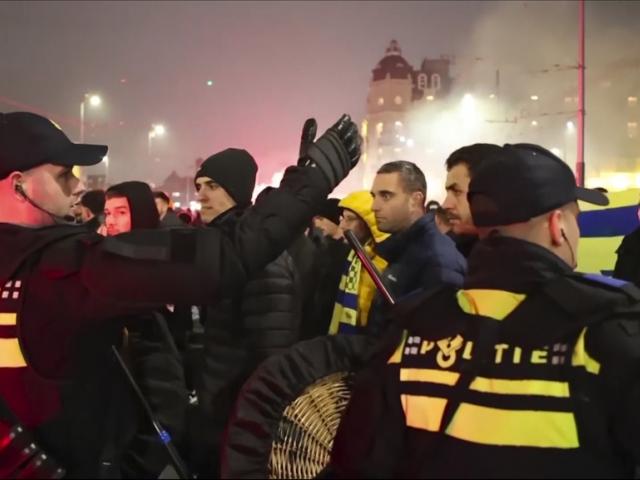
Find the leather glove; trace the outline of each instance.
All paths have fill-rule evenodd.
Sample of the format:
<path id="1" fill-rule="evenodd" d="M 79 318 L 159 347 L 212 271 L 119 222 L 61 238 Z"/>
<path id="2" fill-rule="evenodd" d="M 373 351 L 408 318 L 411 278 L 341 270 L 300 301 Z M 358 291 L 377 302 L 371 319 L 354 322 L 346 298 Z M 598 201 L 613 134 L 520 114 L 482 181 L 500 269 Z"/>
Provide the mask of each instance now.
<path id="1" fill-rule="evenodd" d="M 318 168 L 324 175 L 332 190 L 343 180 L 356 165 L 360 157 L 362 140 L 358 132 L 357 126 L 351 119 L 349 115 L 345 114 L 317 140 L 313 143 L 316 127 L 315 119 L 308 119 L 303 128 L 300 149 L 302 154 L 298 162 L 299 166 L 310 166 Z M 304 153 L 302 148 L 307 149 Z"/>
<path id="2" fill-rule="evenodd" d="M 317 130 L 317 123 L 314 118 L 310 118 L 305 121 L 302 129 L 299 152 L 299 159 L 304 158 L 310 146 L 314 141 L 316 136 Z"/>

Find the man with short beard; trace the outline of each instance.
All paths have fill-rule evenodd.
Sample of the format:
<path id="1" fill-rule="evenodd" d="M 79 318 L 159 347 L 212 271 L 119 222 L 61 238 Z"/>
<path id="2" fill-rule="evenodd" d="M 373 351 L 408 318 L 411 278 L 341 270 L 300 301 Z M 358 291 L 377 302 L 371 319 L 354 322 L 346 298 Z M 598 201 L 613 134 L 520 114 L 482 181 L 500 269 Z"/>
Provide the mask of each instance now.
<path id="1" fill-rule="evenodd" d="M 468 187 L 473 175 L 482 164 L 491 160 L 492 156 L 498 155 L 501 149 L 498 145 L 479 143 L 460 148 L 452 153 L 445 162 L 447 173 L 445 186 L 446 192 L 446 198 L 442 205 L 448 217 L 448 223 L 451 230 L 451 236 L 454 240 L 459 251 L 467 258 L 478 239 L 477 230 L 472 221 L 469 204 L 467 199 Z"/>

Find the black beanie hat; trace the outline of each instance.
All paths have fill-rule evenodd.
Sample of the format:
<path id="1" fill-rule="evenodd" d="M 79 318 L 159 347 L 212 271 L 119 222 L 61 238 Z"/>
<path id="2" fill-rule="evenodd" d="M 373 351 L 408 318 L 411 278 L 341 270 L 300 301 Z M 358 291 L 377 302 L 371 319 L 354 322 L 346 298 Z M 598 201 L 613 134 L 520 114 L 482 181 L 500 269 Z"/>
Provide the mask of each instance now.
<path id="1" fill-rule="evenodd" d="M 204 161 L 195 178 L 206 177 L 210 178 L 222 187 L 237 204 L 241 208 L 250 205 L 255 186 L 258 167 L 254 159 L 246 150 L 233 148 L 229 148 L 211 156 Z"/>
<path id="2" fill-rule="evenodd" d="M 84 193 L 80 201 L 81 205 L 89 209 L 93 215 L 100 215 L 104 213 L 105 199 L 105 191 L 98 189 L 96 190 L 91 190 Z"/>
<path id="3" fill-rule="evenodd" d="M 111 186 L 106 192 L 106 198 L 123 197 L 127 198 L 131 217 L 131 229 L 154 229 L 159 227 L 159 214 L 157 209 L 152 191 L 148 184 L 138 181 L 129 181 Z"/>
<path id="4" fill-rule="evenodd" d="M 318 210 L 317 215 L 328 219 L 334 223 L 334 224 L 339 225 L 342 212 L 342 208 L 339 205 L 340 199 L 334 198 L 327 198 L 323 203 L 320 209 Z"/>

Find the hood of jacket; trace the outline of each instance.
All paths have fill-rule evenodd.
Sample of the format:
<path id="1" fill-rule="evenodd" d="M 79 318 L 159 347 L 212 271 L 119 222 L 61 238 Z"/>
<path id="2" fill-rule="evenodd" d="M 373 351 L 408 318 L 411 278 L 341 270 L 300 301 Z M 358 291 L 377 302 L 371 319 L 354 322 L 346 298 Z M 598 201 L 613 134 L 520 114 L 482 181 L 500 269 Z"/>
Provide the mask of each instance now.
<path id="1" fill-rule="evenodd" d="M 389 234 L 381 232 L 378 228 L 374 213 L 372 209 L 373 203 L 373 199 L 369 191 L 357 191 L 348 195 L 339 202 L 339 207 L 343 209 L 348 209 L 360 217 L 367 225 L 372 235 L 373 240 L 376 244 L 380 243 L 389 238 Z"/>
<path id="2" fill-rule="evenodd" d="M 115 193 L 128 199 L 131 220 L 131 229 L 154 229 L 159 227 L 160 222 L 159 215 L 152 192 L 148 184 L 137 181 L 128 181 L 110 187 L 107 191 L 107 196 L 111 193 Z"/>

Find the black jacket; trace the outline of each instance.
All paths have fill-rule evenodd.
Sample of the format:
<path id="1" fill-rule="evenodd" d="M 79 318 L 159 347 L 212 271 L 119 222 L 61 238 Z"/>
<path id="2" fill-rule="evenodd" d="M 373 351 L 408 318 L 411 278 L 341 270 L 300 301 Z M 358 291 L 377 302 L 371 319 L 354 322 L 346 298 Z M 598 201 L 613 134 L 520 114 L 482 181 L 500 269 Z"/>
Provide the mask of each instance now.
<path id="1" fill-rule="evenodd" d="M 613 276 L 620 279 L 628 281 L 640 286 L 640 228 L 638 228 L 624 237 L 617 251 L 617 259 Z"/>
<path id="2" fill-rule="evenodd" d="M 228 238 L 215 229 L 187 229 L 135 231 L 106 239 L 79 226 L 58 226 L 36 229 L 0 223 L 0 285 L 5 286 L 10 280 L 16 288 L 17 298 L 0 304 L 1 312 L 17 316 L 17 326 L 0 331 L 5 338 L 18 340 L 22 359 L 14 359 L 21 367 L 0 367 L 0 394 L 22 423 L 34 431 L 37 442 L 66 468 L 70 476 L 94 477 L 98 475 L 109 427 L 117 431 L 131 423 L 126 414 L 116 415 L 116 423 L 107 421 L 109 408 L 115 404 L 99 387 L 108 384 L 104 362 L 111 361 L 110 349 L 112 342 L 96 332 L 106 324 L 114 335 L 122 331 L 113 319 L 172 304 L 192 304 L 215 303 L 243 285 L 246 277 L 264 269 L 265 265 L 277 258 L 304 229 L 328 191 L 323 175 L 311 168 L 288 169 L 279 188 L 239 219 L 233 239 Z M 89 401 L 84 401 L 87 377 L 100 380 Z M 85 361 L 93 353 L 100 357 L 100 362 Z"/>
<path id="3" fill-rule="evenodd" d="M 474 247 L 478 243 L 479 239 L 477 235 L 459 235 L 449 232 L 447 235 L 453 240 L 459 252 L 467 259 L 469 258 Z"/>
<path id="4" fill-rule="evenodd" d="M 204 361 L 201 386 L 198 396 L 200 406 L 205 417 L 203 424 L 207 426 L 201 448 L 206 465 L 200 465 L 199 472 L 203 476 L 218 475 L 217 457 L 223 431 L 241 386 L 257 366 L 268 357 L 286 350 L 298 341 L 302 306 L 301 288 L 296 268 L 290 255 L 286 251 L 260 271 L 252 275 L 242 287 L 215 306 L 207 307 L 204 322 Z M 241 210 L 232 209 L 214 220 L 208 227 L 221 230 L 232 236 L 237 223 L 245 213 Z"/>
<path id="5" fill-rule="evenodd" d="M 440 232 L 436 226 L 433 213 L 427 213 L 405 231 L 393 235 L 377 246 L 375 251 L 389 263 L 382 275 L 383 281 L 396 300 L 417 291 L 429 291 L 447 284 L 456 287 L 461 286 L 466 270 L 466 260 L 459 252 L 451 239 Z M 367 327 L 370 332 L 377 334 L 385 329 L 385 314 L 386 306 L 379 293 L 374 300 Z"/>
<path id="6" fill-rule="evenodd" d="M 497 237 L 479 242 L 470 258 L 464 289 L 471 291 L 500 290 L 510 295 L 526 295 L 526 299 L 503 320 L 462 313 L 454 290 L 445 289 L 397 306 L 395 339 L 391 334 L 379 357 L 360 376 L 334 442 L 331 465 L 337 477 L 432 478 L 507 478 L 562 477 L 631 478 L 640 458 L 640 416 L 638 412 L 640 355 L 640 292 L 603 277 L 593 279 L 572 273 L 567 264 L 544 248 L 519 240 Z M 575 424 L 577 443 L 557 449 L 544 444 L 534 447 L 506 442 L 505 418 L 500 412 L 510 414 L 529 409 L 533 412 L 569 412 L 570 425 Z M 401 392 L 408 403 L 415 396 L 448 400 L 442 414 L 442 423 L 451 426 L 460 405 L 472 408 L 479 404 L 489 409 L 489 414 L 479 408 L 473 415 L 500 419 L 499 427 L 479 429 L 469 437 L 447 428 L 443 434 L 440 421 L 424 426 L 437 407 L 425 414 L 402 403 Z M 527 394 L 514 395 L 498 386 L 485 390 L 473 386 L 474 379 L 497 377 L 526 382 L 546 376 L 551 383 L 567 385 L 567 393 L 551 395 L 532 390 Z M 512 425 L 514 435 L 535 431 L 535 424 Z M 547 438 L 571 439 L 570 430 L 549 431 Z M 548 361 L 534 361 L 532 351 L 549 352 Z M 433 364 L 442 376 L 439 385 L 432 383 Z M 498 343 L 514 355 L 498 357 Z M 461 345 L 474 334 L 475 341 L 471 350 Z M 448 348 L 453 348 L 453 357 L 439 356 Z M 598 368 L 582 367 L 585 357 Z M 521 346 L 522 358 L 513 354 L 515 345 Z M 445 375 L 460 376 L 450 384 Z M 445 358 L 454 358 L 453 362 L 442 367 Z M 428 348 L 431 341 L 438 343 L 434 351 Z M 496 432 L 489 443 L 475 438 L 488 438 Z M 405 340 L 401 342 L 401 329 L 406 329 Z M 422 378 L 401 378 L 422 373 Z M 451 347 L 459 337 L 460 347 Z"/>
<path id="7" fill-rule="evenodd" d="M 164 217 L 160 221 L 161 227 L 166 228 L 185 227 L 185 223 L 181 221 L 175 211 L 170 208 L 166 213 Z"/>
<path id="8" fill-rule="evenodd" d="M 330 326 L 341 277 L 350 248 L 342 239 L 338 240 L 329 237 L 315 236 L 310 238 L 316 247 L 312 258 L 313 264 L 311 290 L 301 328 L 303 340 L 326 335 Z"/>

